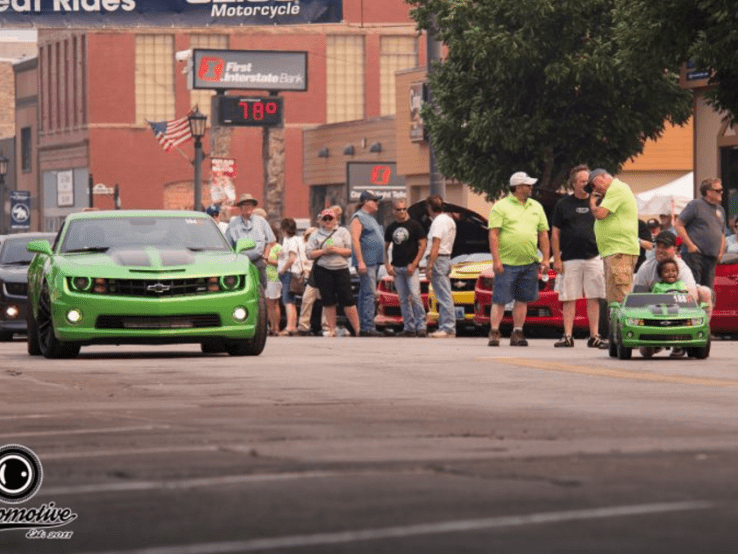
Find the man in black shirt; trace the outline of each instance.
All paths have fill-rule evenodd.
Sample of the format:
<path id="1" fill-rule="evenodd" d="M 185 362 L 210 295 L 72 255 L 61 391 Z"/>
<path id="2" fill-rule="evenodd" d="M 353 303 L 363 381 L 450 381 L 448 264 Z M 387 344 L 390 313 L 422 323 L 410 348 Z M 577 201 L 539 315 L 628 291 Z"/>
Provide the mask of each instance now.
<path id="1" fill-rule="evenodd" d="M 574 192 L 558 201 L 553 210 L 551 244 L 554 257 L 554 268 L 558 275 L 556 286 L 562 305 L 564 332 L 563 338 L 555 343 L 554 347 L 574 347 L 573 330 L 577 298 L 586 298 L 586 308 L 590 331 L 590 337 L 586 346 L 597 348 L 607 348 L 607 342 L 600 337 L 598 333 L 600 310 L 600 299 L 605 297 L 604 265 L 598 251 L 594 230 L 594 217 L 590 210 L 589 194 L 584 190 L 588 182 L 589 170 L 587 166 L 581 165 L 572 169 L 569 180 Z"/>
<path id="2" fill-rule="evenodd" d="M 401 311 L 404 323 L 403 336 L 427 336 L 425 310 L 421 296 L 418 265 L 425 251 L 427 240 L 423 228 L 417 221 L 410 219 L 407 209 L 405 200 L 395 200 L 393 204 L 394 213 L 396 220 L 387 227 L 385 234 L 385 264 L 388 275 L 393 276 L 395 285 L 399 297 Z M 392 244 L 391 263 L 389 248 Z"/>

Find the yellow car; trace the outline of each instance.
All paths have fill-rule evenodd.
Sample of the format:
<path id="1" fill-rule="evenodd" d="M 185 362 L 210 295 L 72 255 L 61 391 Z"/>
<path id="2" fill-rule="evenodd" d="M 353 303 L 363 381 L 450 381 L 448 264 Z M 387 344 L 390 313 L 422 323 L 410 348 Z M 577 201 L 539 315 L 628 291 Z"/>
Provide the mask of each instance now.
<path id="1" fill-rule="evenodd" d="M 474 318 L 475 287 L 479 274 L 485 270 L 492 267 L 491 253 L 478 253 L 458 256 L 451 260 L 452 266 L 450 275 L 452 295 L 454 302 L 457 330 L 464 329 L 476 329 Z M 428 295 L 428 308 L 427 321 L 429 326 L 438 326 L 438 312 L 437 301 L 432 286 L 429 286 Z"/>

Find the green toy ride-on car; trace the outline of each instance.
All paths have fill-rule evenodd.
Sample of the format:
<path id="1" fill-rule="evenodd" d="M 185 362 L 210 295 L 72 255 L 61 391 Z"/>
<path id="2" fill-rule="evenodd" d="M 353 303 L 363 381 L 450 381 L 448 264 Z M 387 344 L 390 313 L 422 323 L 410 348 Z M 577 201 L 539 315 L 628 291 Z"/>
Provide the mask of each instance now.
<path id="1" fill-rule="evenodd" d="M 688 356 L 701 359 L 708 358 L 710 350 L 710 333 L 708 317 L 705 310 L 706 305 L 698 305 L 690 294 L 682 292 L 669 292 L 664 294 L 644 293 L 632 293 L 627 295 L 622 303 L 610 303 L 610 332 L 609 355 L 621 359 L 630 359 L 634 348 L 646 347 L 651 354 L 655 348 L 684 348 Z"/>

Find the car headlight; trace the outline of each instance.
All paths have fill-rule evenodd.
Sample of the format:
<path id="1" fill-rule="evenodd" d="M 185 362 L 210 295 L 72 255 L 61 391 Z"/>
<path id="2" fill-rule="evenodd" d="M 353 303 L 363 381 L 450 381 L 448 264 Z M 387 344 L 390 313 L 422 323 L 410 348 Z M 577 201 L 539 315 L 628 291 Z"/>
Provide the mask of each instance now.
<path id="1" fill-rule="evenodd" d="M 236 275 L 228 275 L 226 276 L 222 276 L 219 281 L 220 288 L 225 291 L 230 291 L 234 290 L 238 288 L 241 282 L 240 276 Z"/>
<path id="2" fill-rule="evenodd" d="M 692 326 L 699 326 L 703 325 L 704 321 L 704 318 L 700 317 L 696 317 L 698 318 L 691 318 L 691 320 L 689 320 Z"/>
<path id="3" fill-rule="evenodd" d="M 93 280 L 89 277 L 69 277 L 68 280 L 70 288 L 74 291 L 79 292 L 89 292 L 93 285 Z"/>
<path id="4" fill-rule="evenodd" d="M 482 284 L 482 286 L 487 289 L 492 290 L 494 285 L 494 278 L 492 277 L 483 277 L 481 278 Z"/>
<path id="5" fill-rule="evenodd" d="M 627 324 L 631 326 L 642 326 L 644 325 L 644 321 L 642 319 L 634 318 L 626 318 L 626 324 Z"/>

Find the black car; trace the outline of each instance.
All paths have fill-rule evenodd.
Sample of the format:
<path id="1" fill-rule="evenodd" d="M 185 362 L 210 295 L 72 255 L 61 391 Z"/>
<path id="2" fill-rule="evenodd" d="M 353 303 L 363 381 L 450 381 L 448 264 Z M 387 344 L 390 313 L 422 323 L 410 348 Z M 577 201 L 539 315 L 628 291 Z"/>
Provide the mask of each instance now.
<path id="1" fill-rule="evenodd" d="M 7 341 L 12 340 L 14 334 L 20 333 L 25 334 L 27 328 L 26 317 L 27 295 L 27 273 L 28 267 L 34 255 L 26 250 L 26 244 L 31 241 L 45 239 L 52 243 L 56 235 L 52 233 L 24 233 L 0 236 L 0 341 Z"/>

